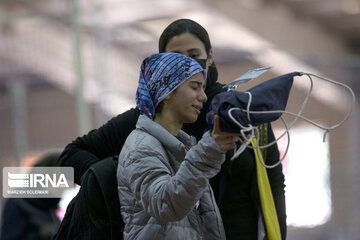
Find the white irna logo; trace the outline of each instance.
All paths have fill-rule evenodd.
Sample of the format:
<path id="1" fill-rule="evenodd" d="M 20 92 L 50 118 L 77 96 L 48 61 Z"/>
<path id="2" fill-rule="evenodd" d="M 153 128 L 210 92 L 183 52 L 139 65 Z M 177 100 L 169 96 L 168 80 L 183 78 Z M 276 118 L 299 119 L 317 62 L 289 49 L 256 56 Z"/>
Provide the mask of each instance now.
<path id="1" fill-rule="evenodd" d="M 63 187 L 69 188 L 69 185 L 66 179 L 65 174 L 60 174 L 52 173 L 54 174 L 40 173 L 21 174 L 15 173 L 17 174 L 8 172 L 8 186 L 12 188 L 34 188 L 41 187 L 45 188 L 52 187 L 58 188 Z"/>

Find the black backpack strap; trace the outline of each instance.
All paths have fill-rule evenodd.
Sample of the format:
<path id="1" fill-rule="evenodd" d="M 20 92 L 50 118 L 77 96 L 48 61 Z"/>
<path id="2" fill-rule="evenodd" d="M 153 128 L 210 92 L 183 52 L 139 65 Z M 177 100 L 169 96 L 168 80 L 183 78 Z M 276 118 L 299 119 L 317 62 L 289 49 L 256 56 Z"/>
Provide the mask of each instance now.
<path id="1" fill-rule="evenodd" d="M 102 195 L 104 199 L 109 223 L 111 231 L 111 239 L 122 239 L 122 231 L 124 227 L 120 211 L 120 203 L 118 198 L 117 183 L 116 173 L 117 169 L 117 157 L 113 156 L 103 160 L 96 164 L 91 167 L 90 169 L 94 174 L 98 184 L 99 184 Z"/>
<path id="2" fill-rule="evenodd" d="M 70 202 L 67 207 L 65 215 L 56 234 L 54 235 L 52 239 L 55 240 L 59 240 L 74 239 L 74 240 L 83 239 L 78 237 L 76 233 L 79 232 L 79 225 L 81 224 L 79 220 L 79 213 L 77 208 L 79 195 L 76 195 Z"/>
<path id="3" fill-rule="evenodd" d="M 117 159 L 113 157 L 109 157 L 93 165 L 83 176 L 81 182 L 81 187 L 78 193 L 68 205 L 65 216 L 60 226 L 59 230 L 53 239 L 55 240 L 72 239 L 76 240 L 101 239 L 123 239 L 122 231 L 124 224 L 121 217 L 120 208 L 120 203 L 118 198 L 116 174 L 117 166 Z"/>

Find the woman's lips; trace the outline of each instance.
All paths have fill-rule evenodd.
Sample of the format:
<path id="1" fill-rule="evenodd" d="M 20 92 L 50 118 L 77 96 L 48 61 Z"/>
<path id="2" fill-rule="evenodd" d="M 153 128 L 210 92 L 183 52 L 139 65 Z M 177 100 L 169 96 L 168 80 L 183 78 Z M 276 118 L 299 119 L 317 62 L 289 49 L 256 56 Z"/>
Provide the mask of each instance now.
<path id="1" fill-rule="evenodd" d="M 202 107 L 203 106 L 194 105 L 193 106 L 196 110 L 198 113 L 199 114 L 200 114 Z"/>

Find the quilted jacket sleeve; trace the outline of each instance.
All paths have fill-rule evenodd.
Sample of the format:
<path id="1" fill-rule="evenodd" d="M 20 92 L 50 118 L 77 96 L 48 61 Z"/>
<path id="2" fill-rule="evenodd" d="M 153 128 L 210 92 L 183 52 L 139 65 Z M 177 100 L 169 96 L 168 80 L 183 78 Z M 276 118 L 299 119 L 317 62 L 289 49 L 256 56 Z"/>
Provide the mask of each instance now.
<path id="1" fill-rule="evenodd" d="M 131 157 L 124 161 L 123 157 L 120 153 L 119 163 L 118 176 L 128 183 L 131 191 L 136 193 L 136 201 L 141 203 L 147 213 L 161 222 L 177 221 L 184 218 L 195 205 L 200 198 L 207 187 L 209 179 L 218 173 L 225 156 L 224 151 L 221 150 L 209 133 L 206 133 L 200 142 L 188 151 L 176 174 L 172 173 L 171 168 L 160 143 L 150 145 L 138 145 L 138 151 L 133 151 L 128 155 Z M 142 142 L 148 142 L 145 138 Z"/>

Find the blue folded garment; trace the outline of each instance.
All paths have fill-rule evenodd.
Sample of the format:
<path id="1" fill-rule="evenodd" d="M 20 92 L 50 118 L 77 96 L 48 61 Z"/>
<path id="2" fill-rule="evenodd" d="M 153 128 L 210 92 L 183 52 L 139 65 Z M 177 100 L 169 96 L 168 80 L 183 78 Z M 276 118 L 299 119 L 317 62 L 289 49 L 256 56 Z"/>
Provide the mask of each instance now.
<path id="1" fill-rule="evenodd" d="M 249 111 L 263 112 L 264 111 L 281 111 L 285 110 L 290 92 L 293 82 L 293 78 L 302 74 L 298 72 L 292 72 L 272 79 L 264 82 L 250 89 L 246 92 L 242 92 L 234 91 L 221 93 L 215 96 L 212 101 L 208 112 L 206 116 L 210 128 L 212 128 L 214 115 L 217 114 L 219 117 L 221 130 L 229 132 L 239 133 L 241 127 L 231 119 L 229 115 L 229 110 L 233 108 L 239 108 L 231 112 L 232 116 L 242 125 L 246 127 L 252 126 L 254 127 L 265 123 L 269 123 L 276 120 L 281 116 L 282 112 L 262 114 L 255 114 L 251 113 L 248 115 L 246 111 L 247 109 L 249 100 L 251 95 L 251 101 Z"/>

